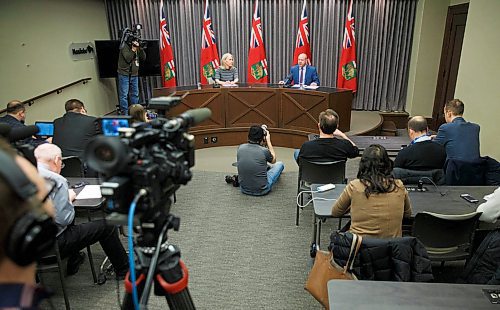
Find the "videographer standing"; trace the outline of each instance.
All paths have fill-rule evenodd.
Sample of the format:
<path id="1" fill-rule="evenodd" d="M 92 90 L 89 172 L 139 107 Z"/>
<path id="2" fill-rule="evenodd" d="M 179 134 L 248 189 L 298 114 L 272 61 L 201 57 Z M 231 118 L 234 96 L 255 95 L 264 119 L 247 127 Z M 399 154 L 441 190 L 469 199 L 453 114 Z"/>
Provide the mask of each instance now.
<path id="1" fill-rule="evenodd" d="M 123 46 L 121 47 L 118 59 L 118 69 L 119 95 L 120 113 L 127 116 L 129 107 L 128 98 L 129 93 L 131 104 L 137 104 L 139 101 L 138 76 L 140 62 L 143 62 L 146 58 L 146 53 L 140 45 L 138 41 L 135 40 L 130 43 L 124 42 Z"/>
<path id="2" fill-rule="evenodd" d="M 259 126 L 255 125 L 249 128 L 248 139 L 248 143 L 240 145 L 237 152 L 237 165 L 241 192 L 248 195 L 257 196 L 266 195 L 271 191 L 272 187 L 277 181 L 285 165 L 281 162 L 276 162 L 276 155 L 271 142 L 270 134 L 265 125 Z M 273 164 L 268 171 L 268 162 Z"/>

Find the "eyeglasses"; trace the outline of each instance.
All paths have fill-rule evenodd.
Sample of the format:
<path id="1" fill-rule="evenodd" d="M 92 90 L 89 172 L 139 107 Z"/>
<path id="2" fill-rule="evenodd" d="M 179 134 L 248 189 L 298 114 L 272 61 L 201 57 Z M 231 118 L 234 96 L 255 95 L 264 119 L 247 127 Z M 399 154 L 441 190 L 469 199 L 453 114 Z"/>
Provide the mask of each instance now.
<path id="1" fill-rule="evenodd" d="M 55 191 L 57 188 L 57 183 L 54 181 L 50 179 L 45 179 L 47 188 L 51 188 L 50 189 L 46 195 L 44 197 L 41 202 L 42 202 L 42 204 L 46 202 Z"/>
<path id="2" fill-rule="evenodd" d="M 65 163 L 61 160 L 61 168 L 62 170 L 65 166 Z"/>

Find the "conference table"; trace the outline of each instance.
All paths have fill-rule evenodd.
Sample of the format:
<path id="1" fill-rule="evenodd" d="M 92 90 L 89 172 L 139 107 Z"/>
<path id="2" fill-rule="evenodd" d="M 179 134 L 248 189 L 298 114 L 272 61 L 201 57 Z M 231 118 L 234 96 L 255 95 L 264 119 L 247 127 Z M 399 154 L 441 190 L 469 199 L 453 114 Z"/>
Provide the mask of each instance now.
<path id="1" fill-rule="evenodd" d="M 403 148 L 410 144 L 411 140 L 408 136 L 350 136 L 349 138 L 353 141 L 360 150 L 364 150 L 369 146 L 373 144 L 379 144 L 383 146 L 389 153 L 397 153 Z"/>
<path id="2" fill-rule="evenodd" d="M 491 309 L 499 309 L 500 305 L 491 303 L 487 296 L 493 292 L 493 297 L 497 296 L 500 291 L 500 285 L 455 284 L 443 283 L 392 282 L 380 281 L 364 281 L 330 280 L 328 286 L 329 307 L 333 310 L 343 309 L 370 310 L 396 310 L 403 309 L 407 310 L 456 309 L 472 309 L 476 310 Z"/>
<path id="3" fill-rule="evenodd" d="M 494 192 L 497 186 L 442 186 L 426 185 L 422 188 L 426 191 L 418 191 L 417 186 L 406 186 L 412 206 L 412 218 L 416 214 L 424 211 L 449 215 L 459 215 L 471 213 L 476 211 L 478 205 L 485 201 L 483 197 Z M 335 184 L 335 188 L 331 190 L 319 193 L 315 192 L 320 184 L 314 184 L 311 186 L 314 211 L 313 241 L 319 246 L 320 235 L 321 231 L 321 222 L 328 218 L 333 218 L 331 211 L 333 205 L 345 188 L 347 184 Z M 469 194 L 480 201 L 477 203 L 470 203 L 459 196 L 462 194 Z"/>
<path id="4" fill-rule="evenodd" d="M 326 87 L 321 86 L 316 89 L 309 89 L 287 88 L 277 84 L 246 84 L 242 83 L 235 87 L 225 87 L 215 88 L 211 85 L 198 86 L 184 86 L 172 88 L 159 88 L 153 90 L 153 97 L 174 95 L 182 98 L 178 104 L 169 108 L 166 116 L 176 116 L 190 109 L 207 107 L 211 109 L 213 115 L 208 119 L 190 128 L 189 132 L 195 136 L 195 144 L 197 149 L 216 146 L 227 146 L 238 145 L 247 141 L 249 127 L 256 124 L 266 124 L 271 134 L 273 145 L 292 148 L 299 148 L 311 133 L 317 132 L 318 117 L 321 112 L 329 108 L 333 109 L 340 115 L 339 129 L 343 131 L 350 131 L 351 111 L 353 95 L 351 90 Z M 160 103 L 156 109 L 162 110 Z M 169 104 L 165 104 L 165 111 Z"/>

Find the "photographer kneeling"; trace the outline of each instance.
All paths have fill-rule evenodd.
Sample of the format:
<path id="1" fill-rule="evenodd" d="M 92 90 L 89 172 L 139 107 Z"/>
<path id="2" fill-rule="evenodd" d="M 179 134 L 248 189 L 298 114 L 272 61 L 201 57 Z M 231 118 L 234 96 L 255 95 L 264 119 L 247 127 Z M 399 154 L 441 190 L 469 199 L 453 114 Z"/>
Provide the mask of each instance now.
<path id="1" fill-rule="evenodd" d="M 68 262 L 67 275 L 75 274 L 78 270 L 79 266 L 83 261 L 83 256 L 78 252 L 91 244 L 99 242 L 104 251 L 113 265 L 117 279 L 124 278 L 128 270 L 128 262 L 127 255 L 120 241 L 116 226 L 108 225 L 104 219 L 78 224 L 74 224 L 75 214 L 75 210 L 72 203 L 75 199 L 76 195 L 74 191 L 68 188 L 68 181 L 60 174 L 62 167 L 62 156 L 60 148 L 53 144 L 47 143 L 39 146 L 35 150 L 35 154 L 38 164 L 38 170 L 40 175 L 53 183 L 53 188 L 50 193 L 50 197 L 55 207 L 55 222 L 60 230 L 57 235 L 57 239 L 62 257 L 69 257 Z"/>
<path id="2" fill-rule="evenodd" d="M 248 195 L 257 196 L 266 195 L 271 191 L 272 187 L 277 181 L 284 168 L 283 162 L 276 162 L 276 155 L 271 142 L 271 136 L 265 125 L 259 126 L 255 125 L 249 128 L 248 139 L 248 143 L 240 145 L 237 152 L 237 165 L 241 192 Z M 274 164 L 268 169 L 268 162 Z"/>

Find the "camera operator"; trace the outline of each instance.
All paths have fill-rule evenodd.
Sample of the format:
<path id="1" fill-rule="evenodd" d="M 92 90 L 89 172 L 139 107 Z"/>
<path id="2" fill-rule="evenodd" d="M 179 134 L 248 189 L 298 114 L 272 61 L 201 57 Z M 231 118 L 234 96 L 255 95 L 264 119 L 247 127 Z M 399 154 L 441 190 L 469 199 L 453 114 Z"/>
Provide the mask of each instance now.
<path id="1" fill-rule="evenodd" d="M 119 53 L 117 70 L 118 74 L 119 90 L 119 95 L 120 113 L 123 115 L 127 115 L 129 106 L 128 99 L 129 93 L 131 104 L 137 104 L 139 101 L 138 76 L 140 62 L 143 62 L 146 58 L 146 54 L 144 50 L 141 46 L 139 40 L 134 39 L 130 42 L 125 42 L 121 48 Z"/>
<path id="2" fill-rule="evenodd" d="M 0 143 L 0 152 L 3 158 L 0 168 L 0 303 L 0 309 L 36 309 L 41 301 L 49 296 L 48 292 L 35 284 L 36 260 L 46 254 L 43 249 L 53 248 L 56 229 L 51 218 L 55 213 L 50 199 L 44 199 L 48 192 L 43 179 L 38 174 L 35 167 L 16 153 L 3 139 Z M 22 183 L 27 186 L 19 187 L 17 183 Z"/>
<path id="3" fill-rule="evenodd" d="M 240 184 L 241 192 L 248 195 L 257 196 L 266 195 L 271 191 L 272 187 L 277 181 L 285 165 L 281 162 L 276 162 L 276 155 L 271 142 L 271 136 L 265 125 L 259 126 L 255 125 L 249 128 L 248 139 L 248 143 L 240 145 L 237 152 L 237 156 L 238 180 Z M 268 170 L 268 162 L 274 164 Z"/>

